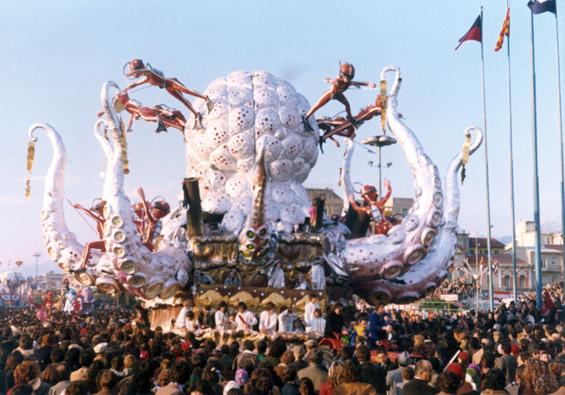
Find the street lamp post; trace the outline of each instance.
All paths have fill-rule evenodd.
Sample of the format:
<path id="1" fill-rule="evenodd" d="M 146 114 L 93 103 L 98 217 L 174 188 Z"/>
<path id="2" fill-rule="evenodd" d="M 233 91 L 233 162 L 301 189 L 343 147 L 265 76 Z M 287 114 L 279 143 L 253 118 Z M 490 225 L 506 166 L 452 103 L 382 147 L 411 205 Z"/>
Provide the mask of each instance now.
<path id="1" fill-rule="evenodd" d="M 382 195 L 382 156 L 381 151 L 382 147 L 391 145 L 396 144 L 397 140 L 393 137 L 384 134 L 382 135 L 371 136 L 363 140 L 363 144 L 371 146 L 376 146 L 378 149 L 378 166 L 373 166 L 372 161 L 368 164 L 379 169 L 379 195 L 383 196 Z M 393 164 L 389 161 L 386 165 L 386 168 L 388 168 Z"/>
<path id="2" fill-rule="evenodd" d="M 375 166 L 373 161 L 368 161 L 367 164 L 371 167 L 380 169 L 379 170 L 379 195 L 382 195 L 382 178 L 381 173 L 383 168 L 387 169 L 391 167 L 392 166 L 392 162 L 387 162 L 385 165 L 381 164 L 380 155 L 380 146 L 379 149 L 379 163 Z"/>

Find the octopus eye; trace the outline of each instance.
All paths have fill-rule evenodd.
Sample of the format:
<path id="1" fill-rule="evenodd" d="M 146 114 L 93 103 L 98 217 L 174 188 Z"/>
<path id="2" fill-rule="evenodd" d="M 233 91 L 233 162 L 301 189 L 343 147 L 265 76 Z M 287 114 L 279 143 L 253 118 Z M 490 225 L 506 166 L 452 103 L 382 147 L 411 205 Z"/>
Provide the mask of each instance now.
<path id="1" fill-rule="evenodd" d="M 252 230 L 248 230 L 246 233 L 246 237 L 252 240 L 253 239 L 255 238 L 256 234 Z"/>
<path id="2" fill-rule="evenodd" d="M 258 233 L 260 237 L 264 237 L 266 235 L 267 231 L 265 228 L 261 228 L 263 229 L 260 229 L 259 233 Z"/>
<path id="3" fill-rule="evenodd" d="M 255 249 L 255 245 L 251 244 L 248 244 L 247 243 L 246 248 L 251 251 Z"/>

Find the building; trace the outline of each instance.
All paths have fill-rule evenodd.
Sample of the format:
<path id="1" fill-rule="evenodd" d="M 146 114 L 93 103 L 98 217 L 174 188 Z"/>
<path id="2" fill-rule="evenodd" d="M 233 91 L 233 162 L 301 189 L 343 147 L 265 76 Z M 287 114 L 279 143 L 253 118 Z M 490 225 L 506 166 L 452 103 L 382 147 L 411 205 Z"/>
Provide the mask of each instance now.
<path id="1" fill-rule="evenodd" d="M 473 272 L 479 273 L 481 267 L 486 267 L 488 257 L 487 238 L 483 237 L 471 237 L 464 231 L 457 234 L 457 242 L 453 268 L 450 275 L 451 279 L 462 278 L 469 282 L 473 281 L 472 277 L 469 273 L 469 265 Z M 508 292 L 513 289 L 512 278 L 513 274 L 512 263 L 512 254 L 507 252 L 504 244 L 495 238 L 491 238 L 491 257 L 493 264 L 493 287 L 495 291 L 504 292 Z M 517 266 L 517 286 L 519 290 L 531 289 L 533 280 L 530 262 L 522 256 L 517 254 L 516 264 Z M 484 290 L 488 288 L 488 277 L 486 269 L 481 279 L 481 286 Z"/>
<path id="2" fill-rule="evenodd" d="M 330 188 L 306 188 L 309 200 L 312 202 L 315 198 L 320 197 L 325 198 L 325 213 L 327 216 L 338 215 L 342 215 L 343 205 L 343 200 L 340 196 L 336 194 L 334 190 Z"/>
<path id="3" fill-rule="evenodd" d="M 41 276 L 43 277 L 42 286 L 46 289 L 58 289 L 62 288 L 62 282 L 64 277 L 64 273 L 58 273 L 51 271 L 50 271 Z"/>
<path id="4" fill-rule="evenodd" d="M 535 247 L 535 223 L 532 221 L 520 221 L 516 226 L 516 242 L 517 246 L 524 247 Z M 563 234 L 556 232 L 542 232 L 541 237 L 541 244 L 545 246 L 546 245 L 558 245 L 562 247 L 563 243 Z"/>
<path id="5" fill-rule="evenodd" d="M 507 253 L 497 253 L 491 255 L 493 266 L 493 287 L 495 291 L 501 291 L 508 292 L 513 290 L 512 277 L 513 279 L 512 255 Z M 524 290 L 532 288 L 532 280 L 530 266 L 529 262 L 517 255 L 516 259 L 517 275 L 517 290 Z M 481 254 L 477 256 L 473 255 L 468 257 L 468 262 L 475 271 L 477 267 L 486 267 L 487 258 L 488 254 Z M 488 279 L 486 270 L 481 281 L 481 285 L 484 289 L 488 289 Z"/>
<path id="6" fill-rule="evenodd" d="M 385 215 L 388 216 L 402 215 L 403 217 L 407 216 L 409 211 L 413 204 L 414 200 L 413 198 L 397 197 L 391 197 L 385 204 Z"/>
<path id="7" fill-rule="evenodd" d="M 552 232 L 545 232 L 541 234 L 541 244 L 542 284 L 558 282 L 562 280 L 563 262 L 563 237 L 562 233 Z M 516 252 L 517 256 L 528 264 L 530 282 L 529 287 L 534 289 L 535 285 L 535 225 L 533 221 L 520 221 L 516 226 Z M 506 246 L 507 253 L 511 254 L 512 250 L 511 244 Z"/>
<path id="8" fill-rule="evenodd" d="M 479 253 L 477 254 L 481 255 L 488 255 L 487 237 L 468 237 L 468 246 L 467 251 L 468 255 Z M 490 244 L 491 246 L 491 254 L 501 254 L 505 252 L 505 244 L 494 238 L 491 238 Z"/>

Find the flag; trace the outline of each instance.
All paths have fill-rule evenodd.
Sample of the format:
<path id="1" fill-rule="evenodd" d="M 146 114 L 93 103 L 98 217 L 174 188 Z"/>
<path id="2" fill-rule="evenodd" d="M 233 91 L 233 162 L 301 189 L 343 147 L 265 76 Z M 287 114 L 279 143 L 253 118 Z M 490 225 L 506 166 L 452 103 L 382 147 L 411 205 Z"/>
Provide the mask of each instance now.
<path id="1" fill-rule="evenodd" d="M 499 51 L 502 47 L 504 42 L 504 38 L 505 36 L 509 36 L 510 32 L 510 8 L 508 8 L 507 11 L 505 19 L 504 19 L 502 27 L 496 44 L 495 51 Z"/>
<path id="2" fill-rule="evenodd" d="M 528 2 L 528 6 L 534 14 L 538 14 L 546 12 L 551 12 L 555 14 L 556 14 L 556 0 L 533 0 Z"/>
<path id="3" fill-rule="evenodd" d="M 464 42 L 470 40 L 476 40 L 474 41 L 482 42 L 482 19 L 480 14 L 476 19 L 471 27 L 464 36 L 459 39 L 459 43 L 455 49 L 456 51 L 463 43 Z"/>

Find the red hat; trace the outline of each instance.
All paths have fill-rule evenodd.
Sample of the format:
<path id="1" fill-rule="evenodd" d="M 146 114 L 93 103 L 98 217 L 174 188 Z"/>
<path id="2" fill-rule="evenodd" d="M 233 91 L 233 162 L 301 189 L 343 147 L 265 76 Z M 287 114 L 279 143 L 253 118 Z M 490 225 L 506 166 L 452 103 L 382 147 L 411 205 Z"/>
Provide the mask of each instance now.
<path id="1" fill-rule="evenodd" d="M 461 361 L 468 362 L 469 360 L 469 356 L 468 352 L 464 351 L 461 351 L 458 356 L 458 359 L 463 360 Z"/>
<path id="2" fill-rule="evenodd" d="M 464 380 L 465 376 L 464 375 L 463 370 L 460 364 L 458 363 L 452 363 L 447 367 L 447 371 L 454 373 L 460 380 Z"/>

